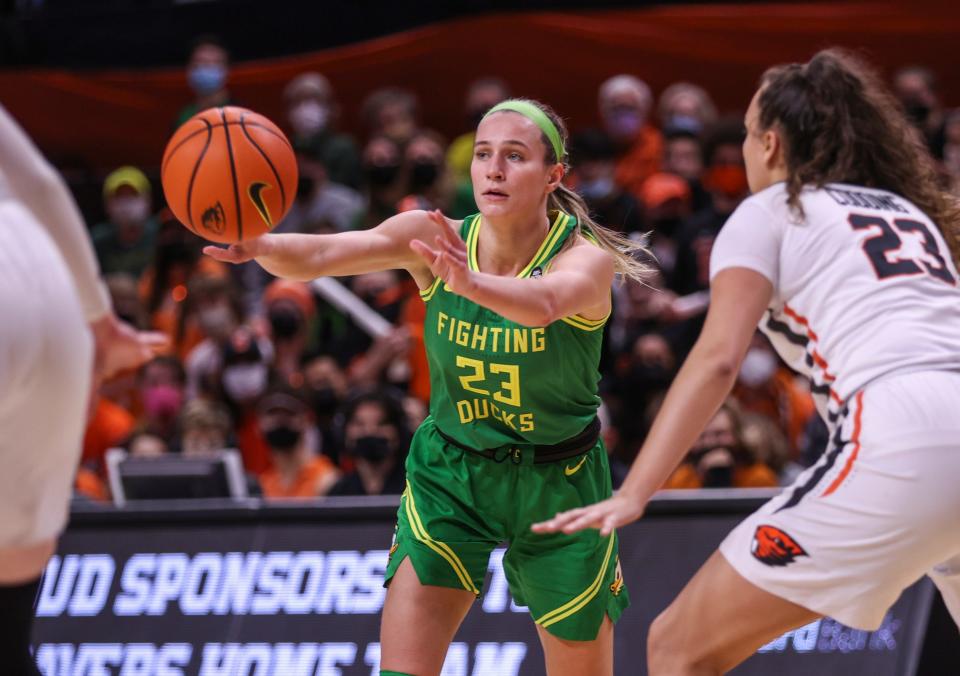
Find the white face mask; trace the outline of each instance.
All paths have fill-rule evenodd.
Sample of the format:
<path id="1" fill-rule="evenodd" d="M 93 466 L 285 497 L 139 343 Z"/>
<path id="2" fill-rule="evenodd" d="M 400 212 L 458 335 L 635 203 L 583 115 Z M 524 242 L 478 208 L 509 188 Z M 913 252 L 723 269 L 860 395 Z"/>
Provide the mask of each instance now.
<path id="1" fill-rule="evenodd" d="M 758 387 L 768 382 L 775 372 L 777 367 L 777 357 L 769 351 L 764 349 L 752 348 L 747 353 L 741 365 L 738 377 L 739 382 L 748 387 Z"/>
<path id="2" fill-rule="evenodd" d="M 132 225 L 139 224 L 146 220 L 149 214 L 149 203 L 146 198 L 139 196 L 122 196 L 112 198 L 106 207 L 111 221 L 118 225 Z"/>
<path id="3" fill-rule="evenodd" d="M 253 400 L 265 390 L 267 382 L 267 366 L 262 363 L 250 363 L 230 366 L 224 370 L 222 377 L 223 386 L 229 397 L 238 402 L 247 402 Z"/>
<path id="4" fill-rule="evenodd" d="M 296 135 L 301 136 L 310 136 L 319 132 L 327 126 L 330 115 L 329 107 L 315 100 L 307 100 L 298 104 L 290 110 L 289 115 L 290 122 Z"/>

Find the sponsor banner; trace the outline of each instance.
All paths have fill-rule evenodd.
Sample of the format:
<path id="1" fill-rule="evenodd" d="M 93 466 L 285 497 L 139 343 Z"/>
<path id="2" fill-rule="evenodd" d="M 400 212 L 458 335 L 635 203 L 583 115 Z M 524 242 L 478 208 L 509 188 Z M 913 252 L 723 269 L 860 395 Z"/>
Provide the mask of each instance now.
<path id="1" fill-rule="evenodd" d="M 379 616 L 385 597 L 382 581 L 394 527 L 387 511 L 383 518 L 352 522 L 294 520 L 266 523 L 247 520 L 236 523 L 209 522 L 88 524 L 69 530 L 48 566 L 37 603 L 36 654 L 41 671 L 48 676 L 180 674 L 277 676 L 312 675 L 375 675 L 379 673 Z M 644 674 L 646 629 L 740 518 L 739 514 L 653 516 L 622 530 L 620 559 L 633 604 L 617 625 L 616 651 L 617 674 Z M 916 660 L 916 640 L 924 630 L 930 602 L 930 584 L 924 581 L 903 595 L 877 632 L 856 631 L 829 619 L 819 620 L 770 642 L 733 674 L 900 674 Z M 528 611 L 512 602 L 503 570 L 501 547 L 491 557 L 485 587 L 449 650 L 443 676 L 498 676 L 543 674 L 542 651 Z"/>

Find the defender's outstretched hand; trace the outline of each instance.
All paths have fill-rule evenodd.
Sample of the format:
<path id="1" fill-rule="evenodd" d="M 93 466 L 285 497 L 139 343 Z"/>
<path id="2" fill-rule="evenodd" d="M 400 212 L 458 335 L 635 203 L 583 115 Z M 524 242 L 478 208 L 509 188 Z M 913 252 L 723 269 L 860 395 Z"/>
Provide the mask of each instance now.
<path id="1" fill-rule="evenodd" d="M 615 495 L 607 500 L 585 507 L 558 513 L 554 518 L 532 525 L 532 531 L 539 533 L 563 532 L 569 534 L 589 528 L 598 528 L 602 536 L 609 535 L 615 529 L 638 519 L 643 513 L 644 505 L 637 500 L 621 495 Z"/>
<path id="2" fill-rule="evenodd" d="M 94 375 L 95 382 L 109 379 L 115 375 L 138 368 L 167 346 L 168 340 L 164 334 L 156 332 L 146 332 L 138 331 L 128 324 L 120 320 L 112 312 L 101 319 L 90 324 L 95 340 L 95 352 Z"/>
<path id="3" fill-rule="evenodd" d="M 472 274 L 467 263 L 467 252 L 464 241 L 453 233 L 445 218 L 439 210 L 428 212 L 430 218 L 441 227 L 441 234 L 434 238 L 436 248 L 432 248 L 421 240 L 415 239 L 410 242 L 410 248 L 423 258 L 435 276 L 441 278 L 452 291 L 459 295 L 466 295 L 473 287 Z"/>

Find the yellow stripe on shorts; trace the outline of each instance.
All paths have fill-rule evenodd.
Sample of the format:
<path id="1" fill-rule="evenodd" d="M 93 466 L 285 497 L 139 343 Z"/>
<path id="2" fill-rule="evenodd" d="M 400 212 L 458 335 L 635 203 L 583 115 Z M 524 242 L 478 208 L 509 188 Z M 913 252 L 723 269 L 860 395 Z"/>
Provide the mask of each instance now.
<path id="1" fill-rule="evenodd" d="M 534 622 L 546 628 L 576 613 L 589 603 L 597 594 L 601 588 L 606 571 L 609 566 L 614 543 L 615 534 L 611 534 L 603 563 L 598 575 L 590 586 L 583 592 L 575 598 L 556 609 L 545 614 Z"/>
<path id="2" fill-rule="evenodd" d="M 406 498 L 405 503 L 406 512 L 414 535 L 418 540 L 433 550 L 448 562 L 466 590 L 470 591 L 479 596 L 480 592 L 473 583 L 463 563 L 449 546 L 442 542 L 432 539 L 426 531 L 416 510 L 415 503 L 409 482 L 407 482 L 405 493 Z"/>

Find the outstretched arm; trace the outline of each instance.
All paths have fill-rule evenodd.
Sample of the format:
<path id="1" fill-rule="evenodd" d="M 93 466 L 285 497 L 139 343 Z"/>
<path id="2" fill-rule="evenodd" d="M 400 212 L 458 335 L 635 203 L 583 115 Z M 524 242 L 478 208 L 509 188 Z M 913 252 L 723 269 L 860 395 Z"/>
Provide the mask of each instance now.
<path id="1" fill-rule="evenodd" d="M 512 321 L 529 326 L 545 326 L 561 318 L 577 314 L 585 314 L 592 319 L 602 318 L 610 311 L 610 289 L 614 273 L 614 263 L 610 255 L 593 245 L 577 245 L 557 256 L 548 274 L 540 278 L 516 278 L 471 271 L 467 263 L 466 249 L 462 239 L 448 231 L 432 239 L 433 247 L 418 238 L 409 245 L 429 267 L 433 275 L 442 279 L 456 293 L 499 314 Z M 430 217 L 436 220 L 444 218 L 437 212 L 432 212 Z"/>
<path id="2" fill-rule="evenodd" d="M 267 271 L 279 277 L 304 281 L 309 281 L 321 276 L 352 275 L 386 269 L 408 269 L 416 277 L 427 268 L 409 248 L 409 241 L 418 238 L 432 238 L 445 230 L 452 233 L 451 226 L 444 220 L 442 224 L 432 219 L 423 211 L 409 211 L 392 217 L 370 230 L 323 235 L 293 234 L 269 234 L 224 248 L 212 246 L 204 247 L 204 253 L 220 261 L 238 263 L 255 260 Z"/>
<path id="3" fill-rule="evenodd" d="M 772 297 L 772 285 L 764 276 L 745 268 L 729 268 L 718 273 L 712 284 L 712 297 L 706 321 L 700 337 L 674 381 L 635 462 L 619 492 L 612 498 L 588 507 L 567 511 L 533 527 L 536 532 L 573 532 L 587 528 L 599 528 L 602 534 L 609 534 L 615 528 L 639 518 L 651 496 L 660 488 L 678 464 L 729 393 L 756 327 Z"/>

